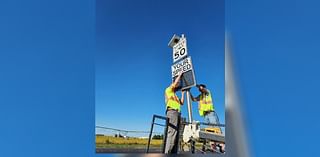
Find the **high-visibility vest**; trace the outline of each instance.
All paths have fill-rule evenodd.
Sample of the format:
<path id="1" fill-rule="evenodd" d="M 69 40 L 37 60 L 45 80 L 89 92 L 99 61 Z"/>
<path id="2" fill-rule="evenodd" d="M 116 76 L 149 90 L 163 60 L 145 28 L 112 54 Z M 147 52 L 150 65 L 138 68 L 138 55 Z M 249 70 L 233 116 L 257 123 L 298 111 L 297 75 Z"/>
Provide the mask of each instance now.
<path id="1" fill-rule="evenodd" d="M 179 113 L 180 111 L 180 101 L 176 94 L 175 93 L 172 86 L 171 86 L 167 88 L 166 88 L 165 92 L 165 96 L 166 108 L 170 107 L 170 108 L 178 110 Z"/>
<path id="2" fill-rule="evenodd" d="M 199 112 L 200 116 L 204 116 L 204 112 L 209 111 L 214 111 L 213 103 L 210 91 L 208 90 L 207 89 L 208 93 L 206 94 L 201 94 L 200 96 L 199 107 L 200 105 L 199 110 Z"/>

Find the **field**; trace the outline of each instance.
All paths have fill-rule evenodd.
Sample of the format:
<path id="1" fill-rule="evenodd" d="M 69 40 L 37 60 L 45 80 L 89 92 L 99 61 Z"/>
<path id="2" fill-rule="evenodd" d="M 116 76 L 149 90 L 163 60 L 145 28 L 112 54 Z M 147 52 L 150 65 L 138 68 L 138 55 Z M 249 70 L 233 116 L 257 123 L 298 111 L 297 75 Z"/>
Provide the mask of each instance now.
<path id="1" fill-rule="evenodd" d="M 96 136 L 96 152 L 99 153 L 145 153 L 147 147 L 148 139 L 134 138 L 122 138 L 110 136 Z M 157 139 L 152 139 L 150 145 L 150 152 L 156 153 L 160 153 L 161 151 L 163 140 Z M 202 146 L 202 143 L 197 142 L 196 145 L 197 150 L 201 150 Z"/>
<path id="2" fill-rule="evenodd" d="M 144 151 L 147 147 L 148 139 L 134 138 L 131 137 L 127 138 L 122 138 L 110 136 L 96 136 L 96 149 L 99 150 L 109 150 L 113 152 L 120 152 L 124 150 L 128 150 L 128 151 L 132 150 L 133 151 L 138 149 L 142 151 L 143 150 Z M 150 145 L 150 149 L 156 149 L 160 151 L 163 140 L 156 139 L 152 139 Z"/>

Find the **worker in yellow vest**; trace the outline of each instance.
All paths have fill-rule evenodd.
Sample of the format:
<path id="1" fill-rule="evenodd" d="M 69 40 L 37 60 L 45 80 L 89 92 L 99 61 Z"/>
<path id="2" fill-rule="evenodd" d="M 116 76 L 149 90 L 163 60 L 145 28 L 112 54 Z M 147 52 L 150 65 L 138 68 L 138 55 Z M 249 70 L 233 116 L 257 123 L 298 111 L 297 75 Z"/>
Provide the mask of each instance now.
<path id="1" fill-rule="evenodd" d="M 198 107 L 198 109 L 200 116 L 204 117 L 205 122 L 209 124 L 220 124 L 219 119 L 215 111 L 214 107 L 211 93 L 206 87 L 206 85 L 202 84 L 198 84 L 200 85 L 195 85 L 197 86 L 200 93 L 197 97 L 193 97 L 191 93 L 190 94 L 192 101 L 197 101 L 199 102 Z M 221 152 L 224 152 L 224 144 L 218 144 L 219 147 Z M 221 131 L 219 132 L 222 133 L 222 131 L 220 127 L 214 127 L 217 128 Z M 216 145 L 215 141 L 214 143 L 213 141 L 213 147 L 217 146 Z"/>
<path id="2" fill-rule="evenodd" d="M 177 153 L 177 147 L 176 143 L 178 128 L 178 122 L 180 118 L 180 113 L 181 109 L 180 108 L 182 104 L 183 106 L 184 100 L 184 91 L 182 91 L 182 95 L 180 100 L 176 94 L 177 90 L 178 91 L 177 87 L 179 86 L 181 75 L 182 77 L 182 72 L 180 72 L 178 76 L 175 80 L 170 86 L 166 88 L 165 93 L 166 113 L 167 118 L 169 118 L 169 123 L 167 135 L 165 151 L 166 154 L 171 153 Z"/>
<path id="3" fill-rule="evenodd" d="M 196 85 L 198 88 L 200 92 L 200 94 L 196 97 L 192 97 L 194 96 L 190 93 L 192 101 L 197 101 L 199 102 L 198 107 L 198 109 L 200 116 L 204 117 L 206 123 L 213 124 L 219 124 L 219 120 L 215 111 L 214 108 L 211 92 L 206 88 L 206 85 L 202 84 Z"/>

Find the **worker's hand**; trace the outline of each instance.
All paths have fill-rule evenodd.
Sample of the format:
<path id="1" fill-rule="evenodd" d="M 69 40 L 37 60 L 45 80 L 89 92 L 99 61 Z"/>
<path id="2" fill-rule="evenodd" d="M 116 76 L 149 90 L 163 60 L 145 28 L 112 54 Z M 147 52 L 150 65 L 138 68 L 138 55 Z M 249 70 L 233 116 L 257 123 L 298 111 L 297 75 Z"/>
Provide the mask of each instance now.
<path id="1" fill-rule="evenodd" d="M 184 91 L 190 91 L 190 88 L 186 88 L 188 89 L 184 89 Z"/>
<path id="2" fill-rule="evenodd" d="M 178 74 L 178 76 L 181 76 L 183 73 L 183 71 L 179 71 Z"/>
<path id="3" fill-rule="evenodd" d="M 184 96 L 185 90 L 180 91 L 182 92 L 182 96 L 183 94 Z"/>

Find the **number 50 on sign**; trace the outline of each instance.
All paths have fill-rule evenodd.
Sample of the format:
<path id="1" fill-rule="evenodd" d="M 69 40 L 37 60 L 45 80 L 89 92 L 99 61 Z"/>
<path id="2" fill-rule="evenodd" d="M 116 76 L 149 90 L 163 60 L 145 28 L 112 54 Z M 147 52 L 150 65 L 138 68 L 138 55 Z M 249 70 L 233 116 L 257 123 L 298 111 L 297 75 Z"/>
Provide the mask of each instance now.
<path id="1" fill-rule="evenodd" d="M 185 57 L 186 56 L 187 56 L 186 38 L 181 38 L 177 44 L 173 46 L 173 62 L 175 62 Z"/>

